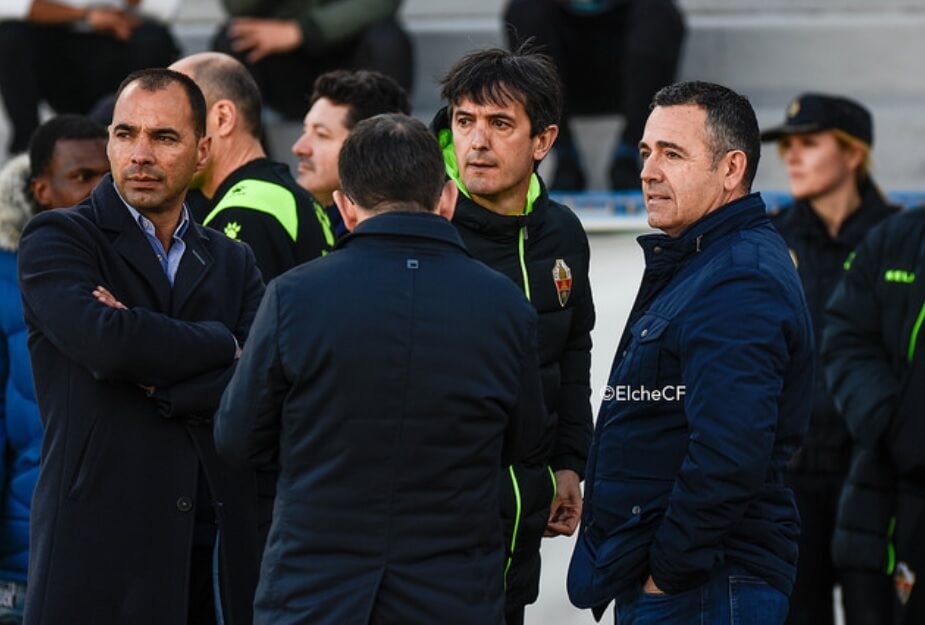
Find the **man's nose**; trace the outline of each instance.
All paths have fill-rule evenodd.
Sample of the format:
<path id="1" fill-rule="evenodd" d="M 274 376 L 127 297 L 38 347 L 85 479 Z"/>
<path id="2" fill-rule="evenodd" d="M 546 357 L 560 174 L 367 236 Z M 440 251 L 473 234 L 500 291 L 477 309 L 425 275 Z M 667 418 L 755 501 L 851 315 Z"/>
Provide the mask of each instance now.
<path id="1" fill-rule="evenodd" d="M 293 145 L 291 151 L 296 156 L 310 156 L 312 152 L 311 142 L 304 133 Z"/>

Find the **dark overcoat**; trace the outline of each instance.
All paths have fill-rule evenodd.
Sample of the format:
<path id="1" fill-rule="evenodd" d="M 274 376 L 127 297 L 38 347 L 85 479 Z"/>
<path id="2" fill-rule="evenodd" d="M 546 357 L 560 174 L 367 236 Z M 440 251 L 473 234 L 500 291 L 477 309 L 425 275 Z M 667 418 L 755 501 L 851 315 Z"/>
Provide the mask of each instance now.
<path id="1" fill-rule="evenodd" d="M 34 497 L 26 620 L 30 625 L 88 624 L 181 625 L 187 620 L 190 557 L 198 508 L 197 483 L 204 479 L 213 494 L 220 539 L 219 575 L 225 624 L 249 625 L 258 558 L 254 473 L 230 467 L 215 456 L 210 419 L 233 368 L 237 341 L 243 344 L 264 288 L 248 247 L 192 223 L 184 235 L 186 248 L 172 288 L 148 241 L 106 176 L 84 203 L 72 209 L 40 213 L 26 227 L 20 248 L 19 270 L 39 407 L 45 431 L 40 474 Z M 100 304 L 91 293 L 98 284 L 106 287 L 129 309 L 117 310 Z M 138 385 L 157 387 L 152 397 Z"/>
<path id="2" fill-rule="evenodd" d="M 220 453 L 258 467 L 279 458 L 279 485 L 255 603 L 255 624 L 365 625 L 379 623 L 470 625 L 502 624 L 504 555 L 499 507 L 500 467 L 514 460 L 541 461 L 553 431 L 544 410 L 536 345 L 536 313 L 511 281 L 468 256 L 452 224 L 432 214 L 387 213 L 366 220 L 329 255 L 296 268 L 272 281 L 256 318 L 249 343 L 216 417 L 216 439 Z"/>

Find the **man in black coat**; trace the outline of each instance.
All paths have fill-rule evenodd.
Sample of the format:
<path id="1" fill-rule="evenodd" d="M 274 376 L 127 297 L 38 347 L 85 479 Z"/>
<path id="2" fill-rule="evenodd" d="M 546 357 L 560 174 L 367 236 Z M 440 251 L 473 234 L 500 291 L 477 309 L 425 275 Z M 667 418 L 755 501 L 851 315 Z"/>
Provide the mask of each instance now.
<path id="1" fill-rule="evenodd" d="M 503 619 L 503 543 L 497 506 L 501 466 L 514 460 L 534 462 L 549 426 L 543 407 L 535 343 L 536 313 L 510 281 L 470 257 L 450 222 L 456 198 L 455 184 L 445 183 L 439 146 L 421 122 L 392 113 L 360 121 L 345 142 L 338 161 L 342 188 L 334 197 L 351 232 L 332 254 L 294 269 L 273 281 L 257 314 L 249 342 L 216 416 L 216 443 L 223 457 L 258 468 L 278 459 L 280 471 L 275 508 L 255 603 L 255 624 L 346 625 L 376 623 L 500 625 Z"/>
<path id="2" fill-rule="evenodd" d="M 129 75 L 118 92 L 108 146 L 112 177 L 105 176 L 87 201 L 68 211 L 49 211 L 34 218 L 24 231 L 20 251 L 20 277 L 39 408 L 45 430 L 41 470 L 33 502 L 32 546 L 25 621 L 31 625 L 92 623 L 96 625 L 249 624 L 258 563 L 255 473 L 228 466 L 216 456 L 210 423 L 264 290 L 250 249 L 193 223 L 183 201 L 191 176 L 206 160 L 210 141 L 205 135 L 205 102 L 196 84 L 181 74 L 158 68 Z"/>
<path id="3" fill-rule="evenodd" d="M 538 597 L 540 574 L 540 543 L 543 536 L 571 535 L 577 527 L 582 509 L 581 477 L 584 473 L 592 431 L 590 396 L 591 333 L 595 319 L 589 274 L 590 251 L 583 225 L 568 207 L 551 200 L 535 169 L 556 140 L 561 101 L 555 68 L 546 58 L 523 49 L 515 53 L 499 49 L 478 50 L 460 60 L 444 77 L 442 94 L 449 106 L 438 112 L 432 124 L 444 152 L 446 171 L 460 189 L 453 222 L 471 255 L 507 276 L 520 289 L 538 312 L 538 346 L 545 405 L 555 425 L 555 434 L 547 453 L 548 467 L 506 466 L 501 510 L 509 556 L 505 568 L 507 625 L 517 625 L 524 620 L 524 608 Z"/>

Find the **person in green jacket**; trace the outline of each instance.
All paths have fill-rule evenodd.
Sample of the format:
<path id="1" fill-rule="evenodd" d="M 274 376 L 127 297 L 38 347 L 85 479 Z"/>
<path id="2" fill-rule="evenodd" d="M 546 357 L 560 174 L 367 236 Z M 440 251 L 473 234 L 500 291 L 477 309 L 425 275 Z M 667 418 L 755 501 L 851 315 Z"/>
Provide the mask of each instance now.
<path id="1" fill-rule="evenodd" d="M 230 54 L 245 63 L 254 76 L 267 104 L 288 119 L 301 119 L 305 113 L 305 105 L 314 80 L 321 74 L 334 69 L 367 69 L 389 75 L 410 93 L 412 78 L 412 48 L 410 39 L 395 19 L 402 0 L 221 0 L 232 20 L 220 28 L 213 41 L 213 49 Z"/>

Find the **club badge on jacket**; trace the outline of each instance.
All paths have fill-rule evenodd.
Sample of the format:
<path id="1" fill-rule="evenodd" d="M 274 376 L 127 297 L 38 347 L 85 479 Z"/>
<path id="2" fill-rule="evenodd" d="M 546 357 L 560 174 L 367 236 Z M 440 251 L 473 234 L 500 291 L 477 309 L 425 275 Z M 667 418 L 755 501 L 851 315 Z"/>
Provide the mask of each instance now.
<path id="1" fill-rule="evenodd" d="M 561 307 L 565 306 L 571 293 L 572 287 L 572 271 L 563 259 L 556 259 L 552 272 L 553 279 L 556 287 L 559 302 Z"/>

